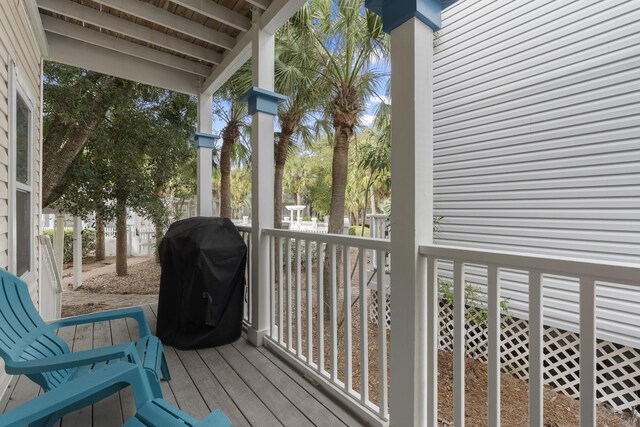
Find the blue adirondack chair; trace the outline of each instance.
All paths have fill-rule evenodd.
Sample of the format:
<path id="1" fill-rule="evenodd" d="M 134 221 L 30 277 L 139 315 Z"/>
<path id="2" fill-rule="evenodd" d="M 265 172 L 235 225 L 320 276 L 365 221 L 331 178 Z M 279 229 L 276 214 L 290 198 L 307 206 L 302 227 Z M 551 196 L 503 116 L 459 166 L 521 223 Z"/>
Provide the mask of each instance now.
<path id="1" fill-rule="evenodd" d="M 137 410 L 135 416 L 124 423 L 125 427 L 178 427 L 230 427 L 231 423 L 224 413 L 219 410 L 214 411 L 203 420 L 199 421 L 161 399 L 155 398 L 140 364 L 121 362 L 116 362 L 82 377 L 68 382 L 60 386 L 56 390 L 47 392 L 11 410 L 0 416 L 0 425 L 7 427 L 21 427 L 29 423 L 32 427 L 49 427 L 66 414 L 115 393 L 128 386 L 132 386 Z M 131 345 L 130 351 L 135 353 L 135 348 Z"/>
<path id="2" fill-rule="evenodd" d="M 170 376 L 161 342 L 151 333 L 142 308 L 138 307 L 114 310 L 62 319 L 51 324 L 45 323 L 36 310 L 30 297 L 26 283 L 8 272 L 0 268 L 0 356 L 4 359 L 6 372 L 10 374 L 24 374 L 46 391 L 55 389 L 75 378 L 81 377 L 89 372 L 102 367 L 109 362 L 122 359 L 141 364 L 145 371 L 151 388 L 155 397 L 162 398 L 159 373 L 168 381 Z M 138 322 L 140 338 L 133 347 L 128 343 L 72 353 L 65 341 L 55 335 L 55 330 L 62 327 L 113 320 L 131 317 Z"/>

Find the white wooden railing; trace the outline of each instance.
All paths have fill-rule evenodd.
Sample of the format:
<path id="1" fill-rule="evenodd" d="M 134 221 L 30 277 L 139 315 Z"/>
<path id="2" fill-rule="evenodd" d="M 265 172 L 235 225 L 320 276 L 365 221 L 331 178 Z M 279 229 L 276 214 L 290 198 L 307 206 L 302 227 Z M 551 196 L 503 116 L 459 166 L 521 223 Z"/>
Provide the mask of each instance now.
<path id="1" fill-rule="evenodd" d="M 251 265 L 252 267 L 251 258 L 251 225 L 236 225 L 236 226 L 247 246 L 247 259 L 245 275 L 245 286 L 244 299 L 245 301 L 243 319 L 246 326 L 251 325 L 251 311 L 252 307 L 251 288 Z"/>
<path id="2" fill-rule="evenodd" d="M 427 276 L 426 281 L 427 300 L 426 319 L 427 341 L 425 347 L 426 355 L 425 362 L 428 425 L 437 425 L 438 355 L 439 324 L 438 313 L 438 264 L 443 261 L 453 263 L 454 311 L 454 426 L 464 426 L 465 384 L 464 373 L 465 357 L 465 268 L 469 266 L 486 268 L 488 280 L 487 306 L 488 310 L 488 376 L 488 425 L 500 426 L 500 292 L 501 270 L 516 270 L 529 275 L 529 426 L 543 426 L 543 305 L 542 276 L 553 275 L 577 279 L 580 284 L 579 312 L 580 326 L 580 427 L 595 426 L 596 408 L 596 283 L 613 283 L 640 286 L 640 267 L 636 265 L 593 262 L 567 258 L 432 246 L 422 246 L 419 251 L 426 263 Z"/>
<path id="3" fill-rule="evenodd" d="M 62 291 L 61 274 L 56 264 L 52 244 L 49 236 L 43 235 L 38 236 L 41 250 L 40 263 L 40 284 L 39 307 L 42 318 L 47 321 L 61 318 L 61 295 Z"/>
<path id="4" fill-rule="evenodd" d="M 388 419 L 388 391 L 387 330 L 384 323 L 384 312 L 379 318 L 378 326 L 368 323 L 368 296 L 367 285 L 372 258 L 378 256 L 378 265 L 384 265 L 383 260 L 390 250 L 390 242 L 385 240 L 283 230 L 268 229 L 263 232 L 269 238 L 270 282 L 270 328 L 266 341 L 272 349 L 292 361 L 338 398 L 375 424 L 387 423 Z M 376 360 L 375 384 L 370 383 L 370 361 Z M 384 270 L 375 271 L 382 288 Z M 378 297 L 384 298 L 384 290 L 379 288 Z M 381 300 L 379 306 L 385 311 L 385 303 Z M 329 287 L 325 299 L 325 285 Z"/>

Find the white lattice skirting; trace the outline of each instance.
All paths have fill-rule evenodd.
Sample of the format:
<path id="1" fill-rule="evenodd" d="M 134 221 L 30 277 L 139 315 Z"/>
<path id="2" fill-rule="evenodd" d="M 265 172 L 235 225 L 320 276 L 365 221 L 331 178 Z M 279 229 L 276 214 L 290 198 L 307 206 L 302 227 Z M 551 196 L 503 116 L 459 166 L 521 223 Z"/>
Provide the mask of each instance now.
<path id="1" fill-rule="evenodd" d="M 599 402 L 606 402 L 618 411 L 632 410 L 640 405 L 640 350 L 606 341 L 598 340 L 597 351 L 597 398 Z M 545 326 L 544 331 L 544 382 L 557 391 L 577 399 L 579 395 L 579 334 Z M 524 380 L 528 380 L 528 321 L 503 315 L 501 323 L 501 366 L 503 371 Z M 486 325 L 479 325 L 471 320 L 466 325 L 467 356 L 487 364 L 488 358 L 488 335 Z M 441 301 L 440 306 L 440 350 L 453 351 L 453 311 L 452 306 Z M 369 310 L 370 322 L 378 323 L 378 310 L 377 291 L 371 290 Z M 387 294 L 387 328 L 391 325 L 390 312 L 390 296 Z"/>

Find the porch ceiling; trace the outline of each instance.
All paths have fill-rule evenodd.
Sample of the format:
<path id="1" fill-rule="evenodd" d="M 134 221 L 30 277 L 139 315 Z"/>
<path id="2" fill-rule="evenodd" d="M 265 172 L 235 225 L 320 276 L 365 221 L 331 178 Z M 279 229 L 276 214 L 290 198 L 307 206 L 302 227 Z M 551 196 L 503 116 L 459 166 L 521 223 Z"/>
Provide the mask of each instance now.
<path id="1" fill-rule="evenodd" d="M 190 94 L 212 93 L 251 56 L 252 15 L 254 11 L 261 13 L 260 27 L 275 32 L 305 1 L 298 0 L 33 0 L 37 5 L 48 46 L 46 59 Z"/>

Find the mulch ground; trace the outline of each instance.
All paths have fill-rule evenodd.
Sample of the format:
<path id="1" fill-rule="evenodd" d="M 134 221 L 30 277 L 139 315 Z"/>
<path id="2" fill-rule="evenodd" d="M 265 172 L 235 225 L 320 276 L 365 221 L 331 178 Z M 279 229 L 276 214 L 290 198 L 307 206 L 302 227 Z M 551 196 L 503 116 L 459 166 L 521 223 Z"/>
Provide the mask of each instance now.
<path id="1" fill-rule="evenodd" d="M 130 306 L 132 301 L 144 301 L 157 295 L 160 281 L 160 266 L 153 259 L 129 268 L 129 275 L 124 277 L 108 274 L 89 279 L 77 291 L 69 291 L 64 294 L 82 294 L 82 298 L 91 298 L 84 303 L 69 305 L 63 301 L 63 315 L 73 315 L 113 308 L 122 300 L 121 306 Z M 466 424 L 473 427 L 487 425 L 487 405 L 488 367 L 479 361 L 467 358 L 465 375 L 466 387 L 466 403 L 465 412 Z M 502 426 L 526 426 L 528 422 L 528 383 L 503 372 L 501 379 L 502 410 L 501 415 Z M 579 426 L 579 401 L 547 388 L 544 393 L 545 427 Z M 440 351 L 439 356 L 439 415 L 444 425 L 449 425 L 453 412 L 453 353 Z M 377 325 L 367 322 L 369 339 L 369 372 L 370 376 L 369 393 L 375 403 L 379 394 L 377 333 Z M 597 413 L 597 426 L 634 427 L 640 426 L 640 422 L 629 415 L 616 413 L 609 407 L 600 404 Z M 359 348 L 360 320 L 358 314 L 359 306 L 356 302 L 353 307 L 353 376 L 354 389 L 359 390 L 359 359 L 355 350 Z M 330 370 L 330 350 L 329 323 L 325 321 L 325 369 Z M 339 339 L 338 377 L 344 380 L 344 340 Z M 302 304 L 301 316 L 302 348 L 306 348 L 306 307 Z M 358 280 L 356 276 L 352 283 L 354 299 L 358 294 Z M 294 343 L 296 339 L 295 325 L 291 330 Z M 304 282 L 301 287 L 303 301 L 306 290 Z M 342 307 L 342 295 L 338 296 L 338 306 Z M 314 271 L 312 287 L 316 287 Z M 311 309 L 316 317 L 315 303 Z M 314 321 L 313 335 L 317 333 Z M 354 260 L 358 257 L 353 255 L 350 259 Z M 291 324 L 296 324 L 294 316 Z M 316 350 L 314 360 L 318 359 Z M 287 331 L 283 331 L 286 340 Z"/>

